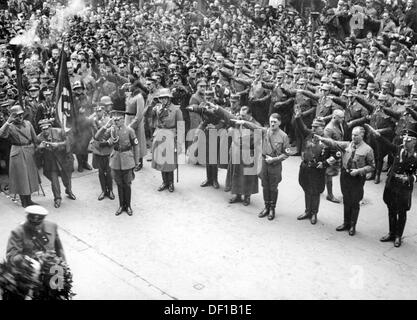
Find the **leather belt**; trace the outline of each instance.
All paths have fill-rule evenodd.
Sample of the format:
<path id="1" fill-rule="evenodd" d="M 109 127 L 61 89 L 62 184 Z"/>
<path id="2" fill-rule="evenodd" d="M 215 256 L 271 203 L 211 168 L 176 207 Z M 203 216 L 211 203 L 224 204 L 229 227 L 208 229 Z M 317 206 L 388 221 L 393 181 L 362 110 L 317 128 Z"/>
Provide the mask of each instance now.
<path id="1" fill-rule="evenodd" d="M 122 148 L 119 146 L 115 145 L 114 148 L 115 151 L 121 152 L 125 152 L 130 150 L 133 148 L 130 146 L 126 147 L 122 147 Z"/>
<path id="2" fill-rule="evenodd" d="M 25 144 L 12 144 L 12 146 L 28 146 L 32 145 L 32 143 L 29 143 Z"/>

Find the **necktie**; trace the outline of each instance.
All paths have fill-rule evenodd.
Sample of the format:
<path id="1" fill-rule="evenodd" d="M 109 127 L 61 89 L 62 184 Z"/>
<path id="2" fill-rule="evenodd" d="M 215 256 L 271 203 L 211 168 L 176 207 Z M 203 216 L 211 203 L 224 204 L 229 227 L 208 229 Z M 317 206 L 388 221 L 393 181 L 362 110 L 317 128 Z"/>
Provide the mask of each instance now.
<path id="1" fill-rule="evenodd" d="M 347 168 L 348 170 L 355 169 L 357 168 L 354 168 L 354 159 L 356 151 L 356 147 L 353 143 L 352 146 L 352 152 L 347 164 Z"/>

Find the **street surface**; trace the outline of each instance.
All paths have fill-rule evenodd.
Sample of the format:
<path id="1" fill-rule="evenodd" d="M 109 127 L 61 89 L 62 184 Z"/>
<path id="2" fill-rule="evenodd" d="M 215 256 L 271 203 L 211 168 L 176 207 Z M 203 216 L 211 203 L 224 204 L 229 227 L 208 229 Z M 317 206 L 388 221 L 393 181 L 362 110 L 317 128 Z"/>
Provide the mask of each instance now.
<path id="1" fill-rule="evenodd" d="M 75 202 L 63 196 L 62 208 L 54 209 L 49 181 L 42 175 L 43 187 L 47 196 L 34 195 L 32 199 L 51 211 L 47 219 L 58 223 L 66 255 L 74 276 L 75 299 L 417 299 L 417 224 L 416 211 L 417 201 L 415 193 L 405 230 L 403 245 L 395 249 L 392 243 L 381 243 L 378 239 L 388 231 L 387 209 L 382 199 L 385 176 L 379 186 L 368 180 L 365 187 L 365 204 L 361 207 L 356 236 L 350 237 L 347 232 L 336 232 L 335 228 L 343 221 L 343 206 L 325 200 L 325 191 L 322 195 L 318 223 L 314 226 L 307 220 L 297 222 L 296 217 L 304 211 L 304 196 L 298 181 L 299 157 L 291 157 L 283 164 L 283 180 L 280 184 L 276 219 L 271 222 L 256 216 L 263 207 L 262 190 L 252 197 L 251 205 L 246 207 L 241 204 L 228 204 L 230 194 L 223 192 L 226 170 L 219 170 L 220 190 L 199 187 L 205 176 L 205 167 L 193 165 L 180 165 L 180 180 L 174 193 L 155 191 L 161 183 L 160 173 L 150 168 L 150 162 L 144 161 L 144 169 L 137 173 L 133 183 L 132 200 L 133 216 L 122 215 L 117 217 L 113 214 L 118 207 L 117 192 L 115 201 L 108 200 L 98 201 L 99 183 L 96 171 L 75 172 L 73 176 L 73 191 L 77 198 Z M 23 209 L 3 193 L 0 196 L 0 251 L 3 258 L 10 231 L 25 218 Z M 334 181 L 335 195 L 341 197 L 338 176 Z"/>

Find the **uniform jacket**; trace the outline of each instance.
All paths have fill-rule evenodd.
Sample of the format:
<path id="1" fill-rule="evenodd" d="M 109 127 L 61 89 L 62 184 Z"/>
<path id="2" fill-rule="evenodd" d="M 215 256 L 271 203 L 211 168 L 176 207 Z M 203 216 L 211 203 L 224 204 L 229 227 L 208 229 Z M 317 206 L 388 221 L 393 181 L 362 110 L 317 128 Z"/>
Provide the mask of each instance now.
<path id="1" fill-rule="evenodd" d="M 24 255 L 34 258 L 36 252 L 53 250 L 60 257 L 65 258 L 63 247 L 57 230 L 58 228 L 56 224 L 48 221 L 44 221 L 39 228 L 34 229 L 28 222 L 24 222 L 12 231 L 7 244 L 6 256 L 7 262 L 16 263 Z"/>
<path id="2" fill-rule="evenodd" d="M 113 126 L 107 130 L 104 126 L 96 133 L 96 139 L 103 139 L 108 141 L 109 145 L 115 146 L 110 156 L 110 168 L 114 170 L 129 170 L 134 168 L 139 162 L 139 158 L 138 141 L 136 137 L 135 133 L 133 129 L 124 125 L 119 128 L 117 126 Z"/>
<path id="3" fill-rule="evenodd" d="M 72 153 L 70 151 L 70 144 L 69 140 L 66 136 L 65 132 L 60 128 L 51 128 L 49 133 L 42 133 L 37 136 L 40 142 L 44 141 L 49 142 L 59 143 L 58 147 L 53 149 L 49 149 L 45 148 L 40 151 L 44 160 L 43 172 L 45 176 L 49 179 L 51 179 L 51 172 L 55 171 L 60 172 L 60 171 L 71 172 L 74 170 L 73 163 L 74 161 Z"/>
<path id="4" fill-rule="evenodd" d="M 127 112 L 125 119 L 125 124 L 130 127 L 134 130 L 139 143 L 139 158 L 143 158 L 147 153 L 146 140 L 144 122 L 144 118 L 145 108 L 143 96 L 141 94 L 137 94 L 136 96 L 130 97 L 126 100 Z"/>

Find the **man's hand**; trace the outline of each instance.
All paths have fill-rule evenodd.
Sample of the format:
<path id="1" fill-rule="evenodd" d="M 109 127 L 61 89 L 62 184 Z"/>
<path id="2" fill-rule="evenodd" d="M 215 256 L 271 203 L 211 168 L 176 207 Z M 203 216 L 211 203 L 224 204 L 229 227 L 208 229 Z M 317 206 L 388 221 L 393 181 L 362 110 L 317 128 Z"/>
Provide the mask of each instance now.
<path id="1" fill-rule="evenodd" d="M 113 124 L 114 126 L 114 121 L 111 117 L 107 122 L 105 126 L 106 129 L 109 129 Z"/>
<path id="2" fill-rule="evenodd" d="M 330 165 L 333 165 L 337 162 L 336 159 L 332 156 L 330 157 L 325 161 Z"/>
<path id="3" fill-rule="evenodd" d="M 273 163 L 274 159 L 274 158 L 267 155 L 266 154 L 265 161 L 268 165 L 269 164 Z"/>
<path id="4" fill-rule="evenodd" d="M 356 176 L 360 175 L 360 169 L 353 169 L 350 171 L 350 175 L 352 176 Z"/>
<path id="5" fill-rule="evenodd" d="M 13 113 L 9 116 L 9 117 L 7 121 L 8 124 L 13 123 L 15 120 L 16 115 Z"/>
<path id="6" fill-rule="evenodd" d="M 319 135 L 315 134 L 314 135 L 313 137 L 318 140 L 321 141 L 323 140 L 323 137 Z"/>

